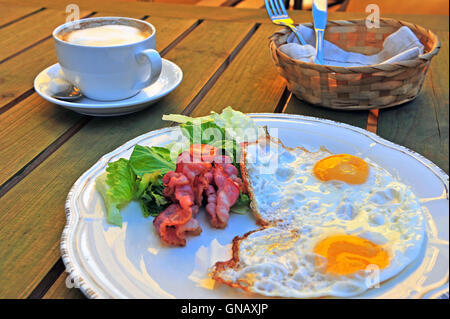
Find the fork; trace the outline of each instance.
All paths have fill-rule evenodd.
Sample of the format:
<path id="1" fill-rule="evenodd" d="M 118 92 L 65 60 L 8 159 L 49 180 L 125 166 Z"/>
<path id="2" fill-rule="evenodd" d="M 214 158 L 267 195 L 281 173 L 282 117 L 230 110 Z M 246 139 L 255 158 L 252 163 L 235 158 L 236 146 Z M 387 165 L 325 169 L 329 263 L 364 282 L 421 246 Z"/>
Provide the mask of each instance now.
<path id="1" fill-rule="evenodd" d="M 282 0 L 265 0 L 265 6 L 268 14 L 270 18 L 274 24 L 286 26 L 290 28 L 294 33 L 299 41 L 302 45 L 306 45 L 306 43 L 296 28 L 292 19 L 288 15 Z"/>

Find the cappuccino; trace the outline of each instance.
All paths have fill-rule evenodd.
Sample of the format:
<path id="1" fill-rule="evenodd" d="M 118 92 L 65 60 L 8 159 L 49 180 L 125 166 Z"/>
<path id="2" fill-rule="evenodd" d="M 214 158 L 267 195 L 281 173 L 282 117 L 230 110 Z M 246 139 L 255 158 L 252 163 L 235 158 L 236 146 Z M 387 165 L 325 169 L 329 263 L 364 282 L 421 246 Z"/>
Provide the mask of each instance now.
<path id="1" fill-rule="evenodd" d="M 106 46 L 112 46 L 130 44 L 142 41 L 152 34 L 148 31 L 143 31 L 138 28 L 127 25 L 115 24 L 108 24 L 97 26 L 93 25 L 91 26 L 83 27 L 62 33 L 59 37 L 62 40 L 74 44 L 86 46 L 97 46 L 101 47 Z"/>
<path id="2" fill-rule="evenodd" d="M 141 20 L 123 17 L 95 17 L 68 22 L 56 28 L 52 33 L 54 41 L 59 64 L 66 80 L 81 90 L 84 96 L 94 100 L 107 101 L 121 100 L 134 96 L 141 90 L 156 82 L 162 71 L 162 59 L 156 50 L 156 30 L 152 24 Z"/>

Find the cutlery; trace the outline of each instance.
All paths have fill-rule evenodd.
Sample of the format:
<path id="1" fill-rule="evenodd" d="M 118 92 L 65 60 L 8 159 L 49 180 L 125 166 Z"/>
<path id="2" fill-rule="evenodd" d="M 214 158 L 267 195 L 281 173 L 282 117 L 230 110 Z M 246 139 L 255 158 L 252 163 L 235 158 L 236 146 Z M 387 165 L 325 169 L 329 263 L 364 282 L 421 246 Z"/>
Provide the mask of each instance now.
<path id="1" fill-rule="evenodd" d="M 327 6 L 328 8 L 327 0 L 313 0 L 312 12 L 313 16 L 315 33 L 316 37 L 316 51 L 315 64 L 323 64 L 323 46 L 324 34 L 327 22 Z"/>
<path id="2" fill-rule="evenodd" d="M 82 97 L 83 96 L 79 88 L 75 87 L 74 85 L 70 85 L 70 87 L 63 91 L 58 92 L 53 94 L 52 97 L 60 100 L 67 101 L 73 101 L 78 99 Z"/>
<path id="3" fill-rule="evenodd" d="M 268 14 L 270 18 L 274 24 L 286 26 L 290 28 L 294 33 L 299 41 L 302 45 L 306 45 L 306 43 L 296 28 L 292 19 L 288 15 L 282 0 L 265 0 L 265 6 Z"/>

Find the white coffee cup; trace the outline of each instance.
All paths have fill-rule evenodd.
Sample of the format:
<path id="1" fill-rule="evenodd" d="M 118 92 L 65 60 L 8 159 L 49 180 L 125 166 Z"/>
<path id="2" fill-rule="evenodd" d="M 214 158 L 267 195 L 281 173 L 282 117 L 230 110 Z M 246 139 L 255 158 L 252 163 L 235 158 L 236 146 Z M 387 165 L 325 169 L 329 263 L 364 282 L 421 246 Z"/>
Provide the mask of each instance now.
<path id="1" fill-rule="evenodd" d="M 66 80 L 78 87 L 85 96 L 95 100 L 108 101 L 125 99 L 136 95 L 139 91 L 155 82 L 160 75 L 162 64 L 161 58 L 156 49 L 156 28 L 148 22 L 131 18 L 117 17 L 98 17 L 69 22 L 58 27 L 52 32 L 59 64 Z M 147 36 L 142 40 L 131 43 L 99 46 L 74 43 L 63 40 L 65 34 L 77 30 L 110 24 L 131 26 L 140 30 Z"/>

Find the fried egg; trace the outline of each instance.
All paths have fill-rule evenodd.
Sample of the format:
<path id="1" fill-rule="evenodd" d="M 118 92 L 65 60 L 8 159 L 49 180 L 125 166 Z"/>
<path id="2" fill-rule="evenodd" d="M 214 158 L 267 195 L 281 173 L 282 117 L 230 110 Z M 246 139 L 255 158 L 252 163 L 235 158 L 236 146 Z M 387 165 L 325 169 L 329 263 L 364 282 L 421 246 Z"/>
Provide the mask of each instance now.
<path id="1" fill-rule="evenodd" d="M 314 165 L 313 171 L 316 178 L 323 181 L 336 180 L 345 182 L 349 184 L 363 184 L 367 179 L 369 171 L 369 167 L 367 163 L 359 157 L 348 154 L 339 154 L 337 155 L 333 155 L 323 158 Z"/>
<path id="2" fill-rule="evenodd" d="M 213 272 L 213 278 L 229 285 L 267 296 L 302 297 L 340 296 L 345 297 L 361 294 L 375 283 L 380 283 L 396 275 L 417 258 L 425 237 L 424 219 L 420 203 L 409 187 L 397 180 L 387 171 L 369 159 L 347 154 L 332 154 L 324 148 L 312 153 L 303 148 L 290 149 L 270 138 L 268 143 L 253 143 L 246 146 L 243 173 L 250 192 L 252 210 L 258 222 L 263 228 L 236 239 L 233 245 L 233 260 L 217 264 Z"/>

